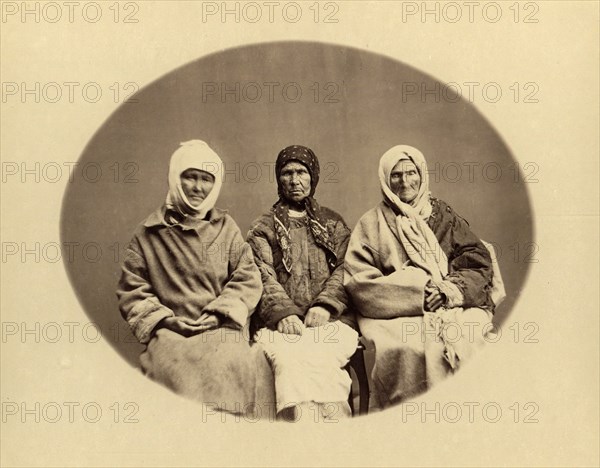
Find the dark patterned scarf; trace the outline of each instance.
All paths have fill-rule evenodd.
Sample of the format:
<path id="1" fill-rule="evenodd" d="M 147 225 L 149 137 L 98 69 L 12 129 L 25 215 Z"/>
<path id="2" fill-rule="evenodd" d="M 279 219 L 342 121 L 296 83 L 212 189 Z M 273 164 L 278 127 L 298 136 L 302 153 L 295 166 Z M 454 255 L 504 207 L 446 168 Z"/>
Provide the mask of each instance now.
<path id="1" fill-rule="evenodd" d="M 284 195 L 280 180 L 281 169 L 290 161 L 297 161 L 306 166 L 311 177 L 311 188 L 309 196 L 302 202 L 306 211 L 308 219 L 308 226 L 317 244 L 325 249 L 329 267 L 332 271 L 338 263 L 334 245 L 326 226 L 327 219 L 324 215 L 318 203 L 313 197 L 319 178 L 320 169 L 318 160 L 312 149 L 294 144 L 282 150 L 278 155 L 275 167 L 276 176 L 278 187 L 279 200 L 273 205 L 274 211 L 274 222 L 277 241 L 283 253 L 283 264 L 287 271 L 291 273 L 292 261 L 292 252 L 290 235 L 289 204 Z"/>

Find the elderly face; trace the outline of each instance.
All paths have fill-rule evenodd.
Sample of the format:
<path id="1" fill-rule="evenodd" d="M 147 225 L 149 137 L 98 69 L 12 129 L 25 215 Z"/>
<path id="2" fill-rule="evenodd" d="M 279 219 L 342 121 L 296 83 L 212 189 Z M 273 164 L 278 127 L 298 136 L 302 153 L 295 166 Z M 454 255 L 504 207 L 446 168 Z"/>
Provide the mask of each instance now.
<path id="1" fill-rule="evenodd" d="M 309 196 L 311 187 L 311 176 L 306 166 L 299 162 L 295 161 L 291 161 L 286 164 L 283 167 L 280 174 L 279 179 L 285 198 L 296 203 L 299 203 Z"/>
<path id="2" fill-rule="evenodd" d="M 190 168 L 183 172 L 180 177 L 183 191 L 190 204 L 197 208 L 208 195 L 212 189 L 215 181 L 214 176 L 207 172 L 201 170 Z"/>
<path id="3" fill-rule="evenodd" d="M 403 203 L 409 203 L 413 201 L 418 194 L 421 182 L 421 177 L 415 164 L 409 160 L 401 160 L 393 168 L 390 175 L 390 187 L 393 193 L 397 195 Z"/>

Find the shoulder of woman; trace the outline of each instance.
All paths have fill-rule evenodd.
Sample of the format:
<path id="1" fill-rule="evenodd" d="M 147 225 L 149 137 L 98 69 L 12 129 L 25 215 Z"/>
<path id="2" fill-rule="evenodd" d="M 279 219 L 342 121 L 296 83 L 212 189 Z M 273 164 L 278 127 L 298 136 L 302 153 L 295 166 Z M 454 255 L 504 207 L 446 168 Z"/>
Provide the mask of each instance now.
<path id="1" fill-rule="evenodd" d="M 151 231 L 151 227 L 146 226 L 145 223 L 141 223 L 136 226 L 136 227 L 131 238 L 131 242 L 133 243 L 137 243 L 143 238 L 147 236 Z"/>
<path id="2" fill-rule="evenodd" d="M 233 242 L 237 243 L 241 242 L 245 244 L 246 242 L 245 238 L 242 233 L 237 222 L 232 216 L 227 213 L 225 213 L 222 218 L 222 228 L 220 228 L 220 235 L 224 236 L 224 240 Z"/>
<path id="3" fill-rule="evenodd" d="M 371 231 L 377 229 L 378 221 L 378 211 L 381 209 L 386 209 L 386 206 L 382 203 L 370 209 L 363 214 L 359 219 L 356 227 L 363 231 Z"/>
<path id="4" fill-rule="evenodd" d="M 165 208 L 164 206 L 157 209 L 150 214 L 142 221 L 136 226 L 132 236 L 131 242 L 132 244 L 141 242 L 139 241 L 146 237 L 159 228 L 165 226 L 164 217 Z"/>
<path id="5" fill-rule="evenodd" d="M 165 206 L 161 206 L 161 207 L 155 210 L 142 221 L 136 230 L 136 232 L 141 231 L 147 227 L 151 227 L 159 225 L 164 225 L 164 215 L 166 210 Z"/>
<path id="6" fill-rule="evenodd" d="M 331 209 L 327 207 L 321 206 L 321 211 L 322 215 L 327 219 L 325 220 L 331 220 L 337 222 L 341 222 L 346 225 L 345 221 L 341 215 L 332 209 Z"/>
<path id="7" fill-rule="evenodd" d="M 274 231 L 274 226 L 273 211 L 271 210 L 256 218 L 251 224 L 249 233 L 256 233 L 254 234 L 263 233 L 270 233 Z"/>
<path id="8" fill-rule="evenodd" d="M 239 230 L 239 227 L 237 223 L 233 217 L 226 211 L 222 210 L 221 216 L 214 219 L 216 221 L 222 220 L 223 224 L 227 227 L 231 229 L 235 229 Z"/>
<path id="9" fill-rule="evenodd" d="M 232 217 L 228 214 L 228 210 L 222 209 L 217 207 L 213 207 L 210 211 L 210 213 L 208 219 L 211 221 L 217 221 L 222 219 L 225 220 Z"/>
<path id="10" fill-rule="evenodd" d="M 143 250 L 142 246 L 148 244 L 149 240 L 157 230 L 156 228 L 157 224 L 152 224 L 148 225 L 145 220 L 137 225 L 127 245 L 127 249 L 132 251 L 141 256 L 143 256 Z"/>
<path id="11" fill-rule="evenodd" d="M 439 213 L 440 218 L 457 219 L 465 223 L 468 227 L 469 225 L 468 221 L 461 216 L 446 202 L 436 197 L 431 196 L 432 213 L 436 214 Z"/>

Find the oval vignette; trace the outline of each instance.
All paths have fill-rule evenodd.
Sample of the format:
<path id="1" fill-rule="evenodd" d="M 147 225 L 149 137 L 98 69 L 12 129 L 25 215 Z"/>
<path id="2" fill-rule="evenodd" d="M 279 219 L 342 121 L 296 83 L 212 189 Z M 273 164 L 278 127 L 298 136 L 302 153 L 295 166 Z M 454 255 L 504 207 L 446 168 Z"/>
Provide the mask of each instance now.
<path id="1" fill-rule="evenodd" d="M 495 323 L 501 325 L 517 300 L 538 247 L 533 241 L 532 211 L 526 187 L 532 166 L 519 165 L 499 135 L 470 102 L 450 92 L 443 83 L 399 61 L 370 52 L 336 45 L 311 42 L 276 42 L 230 49 L 200 58 L 155 80 L 118 108 L 97 131 L 83 151 L 64 196 L 61 219 L 61 243 L 71 251 L 63 257 L 69 279 L 86 314 L 123 358 L 136 367 L 141 349 L 120 315 L 115 293 L 125 249 L 137 225 L 164 202 L 167 190 L 167 173 L 170 156 L 182 140 L 203 139 L 222 157 L 226 169 L 225 182 L 217 206 L 227 209 L 245 234 L 251 222 L 275 202 L 274 161 L 280 149 L 293 143 L 311 147 L 320 159 L 322 174 L 315 198 L 341 214 L 352 229 L 362 214 L 381 200 L 376 172 L 380 156 L 391 146 L 404 143 L 419 148 L 429 162 L 431 193 L 446 201 L 467 220 L 478 237 L 494 243 L 508 296 L 496 312 Z M 82 170 L 101 170 L 92 177 L 83 177 Z"/>

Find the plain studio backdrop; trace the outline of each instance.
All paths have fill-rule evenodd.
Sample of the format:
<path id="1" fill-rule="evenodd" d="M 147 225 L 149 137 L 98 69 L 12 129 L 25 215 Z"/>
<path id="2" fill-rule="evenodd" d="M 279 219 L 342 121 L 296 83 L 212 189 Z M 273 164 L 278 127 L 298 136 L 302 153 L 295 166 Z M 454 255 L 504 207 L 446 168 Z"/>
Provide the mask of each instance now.
<path id="1" fill-rule="evenodd" d="M 379 157 L 397 143 L 415 146 L 423 152 L 429 165 L 431 193 L 449 203 L 464 218 L 479 237 L 495 245 L 508 297 L 497 311 L 495 320 L 499 325 L 509 313 L 522 290 L 530 263 L 536 261 L 531 209 L 525 180 L 535 180 L 536 165 L 518 167 L 503 139 L 464 96 L 469 89 L 449 86 L 407 65 L 376 54 L 340 46 L 303 42 L 278 42 L 231 49 L 199 59 L 168 74 L 139 91 L 117 109 L 91 139 L 78 162 L 85 172 L 77 172 L 65 195 L 61 223 L 61 241 L 87 250 L 65 262 L 69 277 L 85 311 L 126 360 L 136 366 L 141 346 L 134 341 L 120 315 L 115 294 L 124 252 L 137 225 L 164 202 L 168 187 L 167 178 L 170 156 L 184 140 L 203 139 L 221 156 L 226 168 L 225 180 L 217 206 L 228 210 L 245 236 L 251 222 L 278 200 L 273 164 L 280 149 L 296 143 L 312 148 L 321 162 L 321 180 L 316 192 L 316 200 L 340 213 L 352 229 L 362 214 L 381 201 L 377 172 Z M 99 178 L 97 168 L 110 172 Z M 494 99 L 494 89 L 487 90 L 490 99 Z"/>

